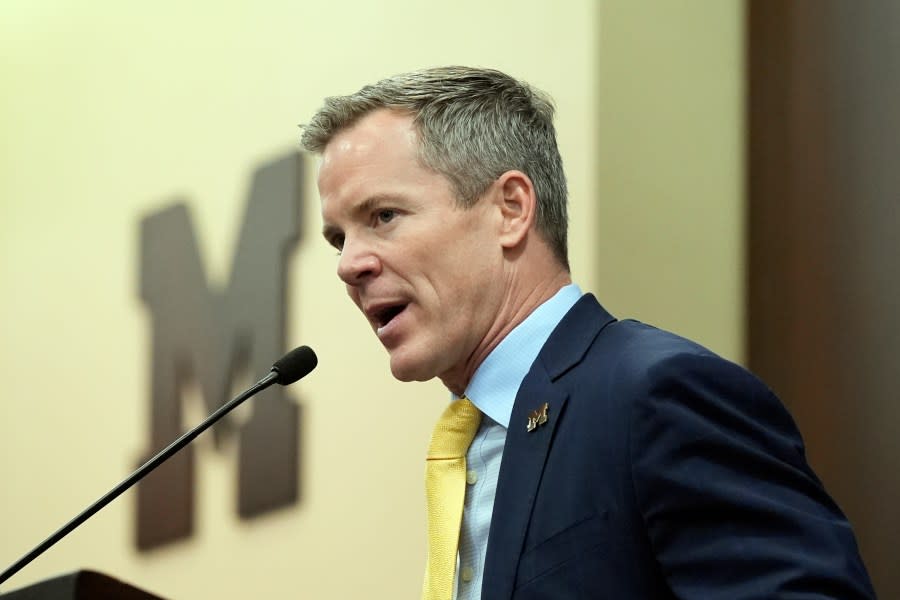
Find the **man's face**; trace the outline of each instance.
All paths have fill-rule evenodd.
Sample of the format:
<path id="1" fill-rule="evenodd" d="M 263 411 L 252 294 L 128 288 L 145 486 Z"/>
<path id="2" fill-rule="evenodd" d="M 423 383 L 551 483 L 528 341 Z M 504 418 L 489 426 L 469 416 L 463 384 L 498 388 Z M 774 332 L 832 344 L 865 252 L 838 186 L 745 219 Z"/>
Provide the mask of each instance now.
<path id="1" fill-rule="evenodd" d="M 390 354 L 392 375 L 403 381 L 441 378 L 451 390 L 461 393 L 490 334 L 502 302 L 503 256 L 497 237 L 499 214 L 490 198 L 482 198 L 472 209 L 459 208 L 447 178 L 420 165 L 417 158 L 418 142 L 411 116 L 381 108 L 334 136 L 324 150 L 318 180 L 326 240 L 341 251 L 337 275 L 345 282 L 348 294 L 365 315 L 378 338 Z"/>

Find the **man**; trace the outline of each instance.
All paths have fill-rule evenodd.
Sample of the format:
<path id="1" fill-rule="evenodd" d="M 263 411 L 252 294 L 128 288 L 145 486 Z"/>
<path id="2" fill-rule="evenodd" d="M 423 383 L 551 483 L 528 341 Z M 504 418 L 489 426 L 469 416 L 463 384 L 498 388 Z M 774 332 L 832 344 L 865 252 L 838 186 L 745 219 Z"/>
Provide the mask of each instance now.
<path id="1" fill-rule="evenodd" d="M 465 498 L 456 559 L 456 530 L 451 538 L 453 588 L 435 585 L 441 569 L 431 570 L 437 541 L 430 541 L 425 597 L 506 598 L 684 598 L 736 600 L 746 598 L 874 598 L 849 525 L 806 463 L 800 436 L 780 402 L 753 375 L 687 340 L 634 321 L 618 321 L 570 282 L 566 242 L 566 183 L 556 144 L 552 105 L 541 93 L 497 71 L 449 66 L 402 75 L 368 86 L 349 96 L 328 99 L 303 132 L 303 147 L 322 156 L 318 179 L 326 240 L 341 252 L 338 274 L 389 354 L 392 374 L 402 381 L 440 379 L 455 397 L 447 413 L 471 400 L 481 421 L 466 454 Z M 428 509 L 453 513 L 449 495 Z"/>

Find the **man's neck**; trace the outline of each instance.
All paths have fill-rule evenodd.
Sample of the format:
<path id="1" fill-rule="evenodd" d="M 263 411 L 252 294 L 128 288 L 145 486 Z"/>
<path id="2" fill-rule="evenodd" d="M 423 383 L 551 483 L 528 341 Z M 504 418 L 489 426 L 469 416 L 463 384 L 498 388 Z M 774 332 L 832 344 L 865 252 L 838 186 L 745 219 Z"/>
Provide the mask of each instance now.
<path id="1" fill-rule="evenodd" d="M 476 370 L 500 342 L 542 304 L 551 298 L 565 286 L 572 283 L 571 276 L 567 270 L 561 267 L 547 278 L 520 279 L 518 285 L 510 286 L 492 327 L 484 337 L 484 343 L 479 346 L 460 371 L 447 373 L 439 377 L 450 391 L 458 396 L 463 394 Z"/>

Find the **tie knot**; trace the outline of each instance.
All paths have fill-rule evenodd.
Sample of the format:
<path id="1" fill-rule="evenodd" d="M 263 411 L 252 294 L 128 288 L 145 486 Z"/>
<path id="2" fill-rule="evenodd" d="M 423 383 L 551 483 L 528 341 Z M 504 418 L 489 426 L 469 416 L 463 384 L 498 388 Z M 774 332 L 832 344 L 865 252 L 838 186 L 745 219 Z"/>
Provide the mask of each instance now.
<path id="1" fill-rule="evenodd" d="M 464 456 L 476 433 L 481 420 L 481 413 L 467 397 L 463 396 L 450 404 L 438 420 L 432 435 L 428 453 L 428 460 L 458 458 Z"/>

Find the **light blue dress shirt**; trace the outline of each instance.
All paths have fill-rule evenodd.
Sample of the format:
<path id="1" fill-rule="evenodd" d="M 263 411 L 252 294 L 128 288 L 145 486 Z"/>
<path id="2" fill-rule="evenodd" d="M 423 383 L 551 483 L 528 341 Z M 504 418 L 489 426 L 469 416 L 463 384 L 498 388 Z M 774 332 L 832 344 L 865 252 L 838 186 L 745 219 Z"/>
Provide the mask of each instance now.
<path id="1" fill-rule="evenodd" d="M 454 596 L 457 600 L 476 600 L 481 598 L 484 563 L 497 482 L 505 439 L 515 399 L 521 384 L 551 333 L 583 293 L 576 284 L 571 284 L 564 287 L 534 311 L 502 340 L 477 369 L 464 394 L 483 412 L 482 423 L 467 453 L 467 485 L 460 537 L 457 575 Z M 513 425 L 525 427 L 525 423 Z"/>

